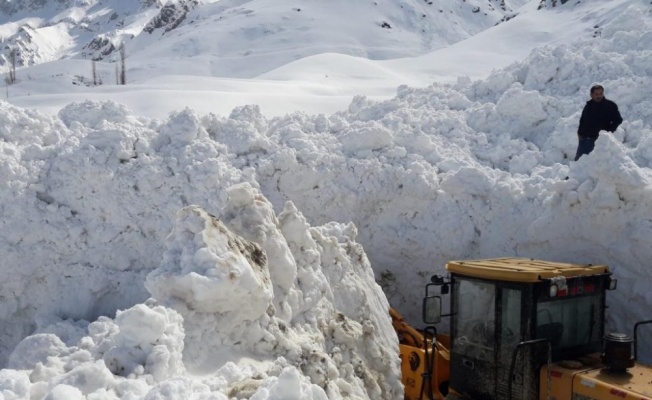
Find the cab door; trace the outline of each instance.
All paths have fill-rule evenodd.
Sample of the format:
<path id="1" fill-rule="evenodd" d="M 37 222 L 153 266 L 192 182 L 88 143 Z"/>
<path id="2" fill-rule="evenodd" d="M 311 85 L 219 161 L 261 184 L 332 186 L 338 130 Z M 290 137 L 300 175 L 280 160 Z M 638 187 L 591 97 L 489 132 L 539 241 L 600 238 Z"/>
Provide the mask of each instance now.
<path id="1" fill-rule="evenodd" d="M 497 343 L 495 335 L 496 319 L 496 282 L 453 276 L 452 280 L 451 315 L 451 389 L 465 397 L 480 400 L 490 400 L 497 399 L 496 392 L 497 371 L 496 367 Z"/>
<path id="2" fill-rule="evenodd" d="M 509 399 L 509 386 L 511 380 L 511 400 L 529 400 L 538 398 L 538 373 L 530 361 L 533 353 L 531 348 L 522 348 L 517 356 L 514 374 L 510 377 L 510 369 L 514 352 L 519 343 L 530 339 L 529 334 L 528 318 L 530 306 L 529 298 L 530 288 L 526 285 L 517 285 L 503 284 L 498 287 L 497 306 L 498 325 L 497 330 L 497 395 L 496 399 Z"/>

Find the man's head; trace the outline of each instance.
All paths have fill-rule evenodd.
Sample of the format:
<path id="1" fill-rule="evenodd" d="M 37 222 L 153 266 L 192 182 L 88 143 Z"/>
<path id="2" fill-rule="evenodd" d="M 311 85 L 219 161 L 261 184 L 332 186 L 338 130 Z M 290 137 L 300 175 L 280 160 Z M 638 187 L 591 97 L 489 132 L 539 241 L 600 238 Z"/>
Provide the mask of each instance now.
<path id="1" fill-rule="evenodd" d="M 590 90 L 591 98 L 593 101 L 600 102 L 604 99 L 604 90 L 603 86 L 599 85 L 593 85 Z"/>

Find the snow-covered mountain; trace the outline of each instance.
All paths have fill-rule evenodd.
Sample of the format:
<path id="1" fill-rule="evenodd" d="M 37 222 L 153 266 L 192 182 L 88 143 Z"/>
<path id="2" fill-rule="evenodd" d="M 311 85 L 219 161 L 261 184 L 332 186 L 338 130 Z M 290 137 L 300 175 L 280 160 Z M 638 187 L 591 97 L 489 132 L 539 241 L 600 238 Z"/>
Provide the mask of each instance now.
<path id="1" fill-rule="evenodd" d="M 133 36 L 129 29 L 132 21 L 138 25 L 140 20 L 152 18 L 162 6 L 155 1 L 148 0 L 136 1 L 108 1 L 85 0 L 81 1 L 65 0 L 50 0 L 14 1 L 3 0 L 0 4 L 0 33 L 2 37 L 3 49 L 0 60 L 6 72 L 8 56 L 12 49 L 17 50 L 17 66 L 28 66 L 69 57 L 80 57 L 92 59 L 100 59 L 111 54 L 116 46 Z M 143 30 L 139 24 L 137 31 Z"/>
<path id="2" fill-rule="evenodd" d="M 152 117 L 164 117 L 170 112 L 186 106 L 205 112 L 229 113 L 234 107 L 249 103 L 251 94 L 265 92 L 267 97 L 257 100 L 267 115 L 280 115 L 297 110 L 312 112 L 333 112 L 345 108 L 353 96 L 361 94 L 380 99 L 390 98 L 400 84 L 423 87 L 434 81 L 453 81 L 459 76 L 484 78 L 494 69 L 521 60 L 535 47 L 597 36 L 603 26 L 628 3 L 623 1 L 586 3 L 537 0 L 365 1 L 312 1 L 280 0 L 272 3 L 266 0 L 176 1 L 169 2 L 113 0 L 15 2 L 6 0 L 1 4 L 5 11 L 0 17 L 0 72 L 11 69 L 7 59 L 13 49 L 17 63 L 17 83 L 4 91 L 14 104 L 28 106 L 36 103 L 41 110 L 54 113 L 67 104 L 70 95 L 79 100 L 89 98 L 116 100 Z M 127 91 L 115 90 L 120 62 L 120 46 L 125 43 Z M 129 93 L 136 89 L 151 91 L 150 102 L 135 101 Z M 181 81 L 185 90 L 185 97 L 167 90 Z M 350 82 L 348 76 L 364 77 Z M 640 6 L 649 7 L 643 0 Z"/>
<path id="3" fill-rule="evenodd" d="M 251 77 L 296 59 L 325 52 L 336 52 L 374 59 L 383 59 L 419 55 L 467 38 L 513 15 L 524 0 L 454 0 L 443 2 L 428 0 L 365 0 L 307 1 L 276 4 L 272 7 L 264 0 L 243 1 L 239 0 L 208 1 L 204 0 L 178 0 L 166 2 L 147 0 L 136 1 L 114 0 L 50 0 L 22 2 L 3 0 L 0 4 L 0 31 L 3 42 L 2 70 L 6 71 L 8 52 L 13 48 L 18 49 L 18 66 L 27 66 L 64 58 L 80 58 L 100 60 L 115 60 L 116 50 L 123 42 L 131 55 L 148 59 L 208 56 L 217 59 L 247 57 L 249 64 L 257 64 L 259 68 L 232 68 L 210 72 L 218 75 Z M 271 52 L 275 53 L 274 63 L 266 62 L 261 58 Z M 340 15 L 350 15 L 356 18 L 341 18 Z M 171 55 L 170 47 L 177 49 Z M 278 53 L 285 53 L 284 57 L 278 57 Z"/>

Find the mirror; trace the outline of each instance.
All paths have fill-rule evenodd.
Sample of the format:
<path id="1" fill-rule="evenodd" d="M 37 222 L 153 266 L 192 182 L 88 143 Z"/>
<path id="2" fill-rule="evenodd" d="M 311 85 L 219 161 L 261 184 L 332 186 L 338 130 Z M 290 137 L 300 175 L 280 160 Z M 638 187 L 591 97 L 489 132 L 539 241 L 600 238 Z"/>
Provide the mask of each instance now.
<path id="1" fill-rule="evenodd" d="M 423 322 L 430 325 L 439 323 L 441 320 L 441 296 L 430 296 L 424 298 L 423 303 Z"/>

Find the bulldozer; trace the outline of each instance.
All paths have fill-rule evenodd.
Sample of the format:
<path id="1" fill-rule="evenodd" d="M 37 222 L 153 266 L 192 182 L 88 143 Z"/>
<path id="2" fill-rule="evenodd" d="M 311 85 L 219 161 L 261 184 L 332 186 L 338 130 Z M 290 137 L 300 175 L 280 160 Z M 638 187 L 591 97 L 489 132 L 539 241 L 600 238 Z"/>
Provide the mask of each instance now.
<path id="1" fill-rule="evenodd" d="M 617 288 L 617 281 L 606 265 L 574 264 L 523 258 L 494 258 L 478 260 L 451 261 L 446 264 L 447 276 L 434 275 L 425 286 L 422 313 L 425 328 L 417 329 L 405 321 L 395 309 L 390 310 L 394 328 L 399 336 L 402 379 L 405 389 L 405 400 L 463 399 L 478 400 L 595 400 L 618 399 L 652 400 L 652 366 L 639 362 L 637 351 L 638 335 L 652 320 L 636 322 L 631 335 L 620 333 L 605 333 L 606 293 Z M 438 332 L 437 326 L 443 318 L 450 318 L 449 333 Z M 449 295 L 449 313 L 442 313 L 442 297 Z"/>

